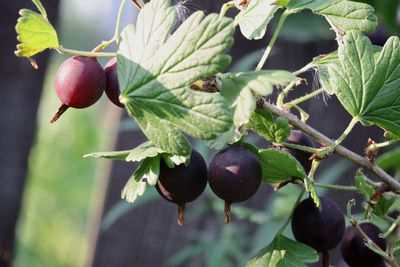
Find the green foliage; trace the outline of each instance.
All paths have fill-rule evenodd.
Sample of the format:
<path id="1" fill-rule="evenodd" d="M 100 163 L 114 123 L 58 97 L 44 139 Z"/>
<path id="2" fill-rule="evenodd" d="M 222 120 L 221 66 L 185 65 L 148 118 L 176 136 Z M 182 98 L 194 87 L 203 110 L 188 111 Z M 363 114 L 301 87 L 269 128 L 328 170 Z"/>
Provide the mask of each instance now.
<path id="1" fill-rule="evenodd" d="M 257 253 L 246 265 L 246 267 L 262 267 L 266 266 L 271 267 L 307 267 L 306 263 L 310 263 L 317 262 L 319 258 L 317 252 L 311 248 L 306 245 L 302 243 L 297 242 L 288 238 L 283 235 L 279 235 L 274 238 L 271 244 L 266 247 Z"/>
<path id="2" fill-rule="evenodd" d="M 258 156 L 262 169 L 262 180 L 267 183 L 271 183 L 274 184 L 289 181 L 293 178 L 297 178 L 302 179 L 307 176 L 304 169 L 300 163 L 290 154 L 276 149 L 265 149 L 260 151 Z"/>
<path id="3" fill-rule="evenodd" d="M 400 42 L 398 37 L 393 37 L 388 40 L 380 54 L 379 58 L 375 61 L 373 47 L 368 38 L 364 36 L 359 32 L 352 31 L 347 34 L 344 40 L 344 44 L 339 47 L 339 58 L 340 64 L 336 65 L 330 65 L 329 71 L 330 79 L 330 83 L 339 99 L 342 104 L 350 114 L 359 119 L 363 124 L 368 125 L 375 124 L 396 134 L 400 134 L 400 119 L 397 113 L 400 112 L 400 91 L 396 89 L 400 86 Z"/>
<path id="4" fill-rule="evenodd" d="M 58 48 L 59 46 L 58 38 L 57 33 L 54 28 L 51 24 L 46 17 L 28 9 L 23 9 L 19 11 L 20 17 L 15 28 L 18 35 L 17 39 L 20 43 L 17 47 L 15 54 L 20 57 L 29 57 L 34 55 L 46 49 L 51 48 Z M 41 9 L 42 14 L 47 14 L 43 10 Z M 38 0 L 36 3 L 40 3 Z"/>
<path id="5" fill-rule="evenodd" d="M 44 18 L 47 20 L 47 12 L 42 4 L 40 0 L 32 0 L 32 1 L 34 4 L 38 9 L 43 17 Z"/>
<path id="6" fill-rule="evenodd" d="M 272 0 L 254 0 L 250 1 L 249 5 L 243 10 L 235 17 L 235 21 L 239 26 L 242 33 L 247 39 L 252 40 L 262 39 L 265 34 L 267 26 L 274 15 L 278 8 L 277 6 L 271 4 Z"/>
<path id="7" fill-rule="evenodd" d="M 230 63 L 230 58 L 222 53 L 230 47 L 233 41 L 232 37 L 234 30 L 233 20 L 227 18 L 219 19 L 217 14 L 211 14 L 204 18 L 203 12 L 196 12 L 192 15 L 169 37 L 176 20 L 176 10 L 170 6 L 169 1 L 152 1 L 141 11 L 136 25 L 137 29 L 132 26 L 126 27 L 122 34 L 122 40 L 118 53 L 118 70 L 121 88 L 121 97 L 127 109 L 149 139 L 153 143 L 165 151 L 177 155 L 189 155 L 191 150 L 190 146 L 182 131 L 194 137 L 209 140 L 228 130 L 231 126 L 231 114 L 224 99 L 220 95 L 190 90 L 189 85 L 199 79 L 211 76 L 224 69 Z M 153 28 L 148 28 L 150 24 Z"/>
<path id="8" fill-rule="evenodd" d="M 129 180 L 123 189 L 121 194 L 121 198 L 124 199 L 128 202 L 132 203 L 136 200 L 138 196 L 142 196 L 144 194 L 146 187 L 146 183 L 153 187 L 157 182 L 159 174 L 160 160 L 160 156 L 150 158 L 146 158 L 140 165 Z"/>
<path id="9" fill-rule="evenodd" d="M 360 170 L 358 171 L 357 172 L 355 178 L 355 185 L 366 198 L 368 199 L 372 196 L 374 195 L 375 191 L 373 187 L 367 183 L 367 178 Z"/>
<path id="10" fill-rule="evenodd" d="M 286 118 L 280 117 L 276 118 L 275 120 L 270 112 L 264 109 L 256 109 L 252 115 L 250 121 L 247 126 L 247 127 L 266 139 L 272 142 L 277 144 L 281 143 L 287 139 L 290 135 L 291 129 Z"/>
<path id="11" fill-rule="evenodd" d="M 295 80 L 297 77 L 286 71 L 255 71 L 251 72 L 233 73 L 228 73 L 221 75 L 222 84 L 221 93 L 227 100 L 230 106 L 234 108 L 234 124 L 236 129 L 249 122 L 251 116 L 256 107 L 256 98 L 259 96 L 267 96 L 272 93 L 274 86 L 280 85 L 284 86 Z"/>
<path id="12" fill-rule="evenodd" d="M 374 13 L 374 9 L 369 5 L 357 2 L 344 0 L 293 0 L 285 5 L 290 12 L 299 12 L 305 9 L 309 9 L 315 13 L 324 16 L 327 20 L 334 28 L 334 30 L 341 34 L 348 31 L 355 30 L 366 32 L 370 32 L 374 30 L 377 25 L 377 18 Z"/>
<path id="13" fill-rule="evenodd" d="M 396 148 L 379 156 L 376 160 L 376 162 L 379 166 L 385 170 L 398 169 L 400 166 L 399 167 L 400 157 L 400 148 Z"/>
<path id="14" fill-rule="evenodd" d="M 147 158 L 154 157 L 160 154 L 164 153 L 164 151 L 163 151 L 150 142 L 146 142 L 131 150 L 120 151 L 102 152 L 97 152 L 88 154 L 83 157 L 104 158 L 118 160 L 124 160 L 130 162 L 130 161 L 135 162 L 139 162 Z"/>
<path id="15" fill-rule="evenodd" d="M 382 196 L 379 200 L 373 207 L 373 212 L 378 216 L 385 216 L 387 213 L 391 208 L 396 201 L 396 199 L 392 198 L 388 198 L 384 196 Z"/>

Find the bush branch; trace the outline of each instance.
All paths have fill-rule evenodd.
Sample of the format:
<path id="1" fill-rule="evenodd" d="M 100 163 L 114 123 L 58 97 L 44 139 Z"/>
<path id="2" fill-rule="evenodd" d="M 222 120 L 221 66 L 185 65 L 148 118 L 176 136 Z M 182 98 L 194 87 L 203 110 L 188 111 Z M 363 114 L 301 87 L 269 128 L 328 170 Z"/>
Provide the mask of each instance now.
<path id="1" fill-rule="evenodd" d="M 346 148 L 340 145 L 335 148 L 334 152 L 339 155 L 351 161 L 375 174 L 377 177 L 388 185 L 390 190 L 396 193 L 400 193 L 400 183 L 375 164 L 370 162 L 366 159 L 360 156 Z M 285 117 L 289 122 L 293 126 L 302 131 L 319 143 L 324 146 L 330 146 L 334 141 L 326 136 L 315 129 L 304 123 L 300 120 L 294 115 L 286 111 L 282 110 L 278 108 L 274 105 L 264 100 L 262 103 L 262 107 L 267 109 L 275 115 Z"/>

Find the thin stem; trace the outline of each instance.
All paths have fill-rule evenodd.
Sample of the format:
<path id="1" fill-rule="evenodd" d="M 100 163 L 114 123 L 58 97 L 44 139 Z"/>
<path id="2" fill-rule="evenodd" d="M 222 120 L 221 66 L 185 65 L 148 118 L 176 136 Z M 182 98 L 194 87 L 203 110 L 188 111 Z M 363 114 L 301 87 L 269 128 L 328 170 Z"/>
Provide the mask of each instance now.
<path id="1" fill-rule="evenodd" d="M 289 14 L 285 11 L 281 16 L 278 23 L 277 27 L 264 53 L 255 70 L 258 71 L 262 69 L 265 64 L 270 53 L 278 37 L 284 23 Z"/>
<path id="2" fill-rule="evenodd" d="M 293 81 L 286 86 L 278 96 L 277 101 L 277 106 L 279 107 L 283 107 L 284 101 L 285 96 L 291 91 L 296 84 L 297 82 L 297 80 Z"/>
<path id="3" fill-rule="evenodd" d="M 360 191 L 357 187 L 353 186 L 346 186 L 338 185 L 324 184 L 316 182 L 314 182 L 314 185 L 317 187 L 323 188 L 336 190 L 349 191 L 358 192 Z"/>
<path id="4" fill-rule="evenodd" d="M 225 3 L 224 3 L 221 8 L 219 15 L 219 18 L 223 18 L 227 12 L 230 8 L 235 7 L 235 5 L 234 1 L 230 1 Z"/>
<path id="5" fill-rule="evenodd" d="M 289 224 L 293 216 L 295 209 L 301 201 L 303 196 L 305 192 L 305 188 L 303 187 L 297 199 L 296 200 L 295 205 L 294 203 L 293 208 L 290 215 L 289 216 L 282 226 L 278 231 L 276 235 L 281 235 Z"/>
<path id="6" fill-rule="evenodd" d="M 395 179 L 384 171 L 380 167 L 373 163 L 342 146 L 338 145 L 335 149 L 334 152 L 343 157 L 366 169 L 373 173 L 381 180 L 386 183 L 389 187 L 389 189 L 395 193 L 400 194 L 400 182 Z M 291 125 L 300 130 L 308 135 L 313 139 L 322 145 L 327 146 L 331 145 L 334 141 L 315 129 L 304 123 L 300 120 L 294 115 L 286 111 L 280 109 L 265 100 L 262 105 L 263 107 L 271 112 L 276 116 L 281 116 L 287 119 Z"/>
<path id="7" fill-rule="evenodd" d="M 298 76 L 303 73 L 313 68 L 314 68 L 314 64 L 312 63 L 310 63 L 306 65 L 300 69 L 296 71 L 292 72 L 293 75 Z"/>
<path id="8" fill-rule="evenodd" d="M 391 140 L 384 142 L 380 143 L 376 143 L 369 145 L 366 149 L 366 151 L 373 151 L 379 148 L 381 148 L 400 142 L 397 140 Z"/>
<path id="9" fill-rule="evenodd" d="M 283 142 L 282 145 L 286 147 L 295 149 L 311 153 L 316 153 L 320 150 L 317 148 L 311 147 L 295 144 L 294 144 Z"/>
<path id="10" fill-rule="evenodd" d="M 93 52 L 83 51 L 68 49 L 65 48 L 60 46 L 57 49 L 60 53 L 70 55 L 76 55 L 88 57 L 115 57 L 116 55 L 116 53 L 106 52 Z"/>
<path id="11" fill-rule="evenodd" d="M 299 111 L 301 117 L 301 121 L 304 123 L 306 123 L 307 122 L 309 118 L 309 114 L 306 112 L 301 108 L 297 105 L 292 106 Z"/>
<path id="12" fill-rule="evenodd" d="M 114 42 L 116 41 L 114 36 L 113 38 L 107 41 L 104 41 L 92 50 L 92 52 L 99 52 L 104 49 L 110 45 Z"/>
<path id="13" fill-rule="evenodd" d="M 357 232 L 360 235 L 363 240 L 365 245 L 370 249 L 379 255 L 392 267 L 399 267 L 395 260 L 391 257 L 377 245 L 374 241 L 370 239 L 366 233 L 362 230 L 359 224 L 354 218 L 350 218 L 350 221 Z"/>
<path id="14" fill-rule="evenodd" d="M 327 147 L 322 149 L 318 152 L 318 156 L 322 158 L 326 155 L 332 153 L 335 149 L 336 147 L 340 145 L 349 134 L 357 123 L 358 123 L 359 120 L 358 119 L 353 117 L 351 121 L 340 137 Z"/>
<path id="15" fill-rule="evenodd" d="M 115 31 L 114 34 L 114 38 L 117 44 L 118 45 L 120 41 L 120 26 L 122 14 L 124 7 L 126 3 L 126 0 L 122 0 L 120 5 L 116 21 Z"/>
<path id="16" fill-rule="evenodd" d="M 289 102 L 285 104 L 284 103 L 284 107 L 288 109 L 292 107 L 310 99 L 324 92 L 325 91 L 324 88 L 320 88 L 310 93 Z"/>
<path id="17" fill-rule="evenodd" d="M 383 234 L 382 235 L 381 237 L 386 239 L 388 237 L 394 232 L 392 231 L 395 231 L 400 224 L 400 215 L 398 218 L 394 220 L 388 230 Z"/>

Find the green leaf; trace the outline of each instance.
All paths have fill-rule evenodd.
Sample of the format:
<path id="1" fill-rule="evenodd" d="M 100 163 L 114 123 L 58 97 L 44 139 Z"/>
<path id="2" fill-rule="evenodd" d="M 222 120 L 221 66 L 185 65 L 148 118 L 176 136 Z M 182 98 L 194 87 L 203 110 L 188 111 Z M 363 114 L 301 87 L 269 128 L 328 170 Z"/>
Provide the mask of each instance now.
<path id="1" fill-rule="evenodd" d="M 146 158 L 140 165 L 129 180 L 123 189 L 121 194 L 121 198 L 126 200 L 128 202 L 133 203 L 138 197 L 143 195 L 145 191 L 147 184 L 154 186 L 157 182 L 159 174 L 160 156 L 150 158 Z"/>
<path id="2" fill-rule="evenodd" d="M 246 267 L 307 267 L 306 263 L 310 263 L 317 262 L 319 258 L 317 252 L 313 249 L 302 243 L 292 240 L 288 238 L 283 235 L 279 235 L 274 238 L 271 244 L 266 247 L 258 252 L 246 265 Z"/>
<path id="3" fill-rule="evenodd" d="M 334 89 L 330 84 L 330 76 L 329 69 L 330 65 L 336 65 L 340 64 L 339 58 L 338 55 L 338 51 L 334 51 L 326 55 L 319 56 L 314 58 L 312 63 L 313 67 L 317 68 L 319 77 L 320 78 L 320 82 L 322 86 L 328 94 L 332 94 L 331 95 L 336 93 L 336 86 Z M 378 46 L 373 46 L 374 56 L 375 60 L 379 57 L 382 47 Z"/>
<path id="4" fill-rule="evenodd" d="M 169 0 L 153 0 L 140 11 L 136 30 L 132 25 L 125 28 L 122 34 L 122 39 L 118 53 L 118 73 L 122 91 L 120 96 L 131 116 L 138 124 L 150 141 L 166 152 L 176 155 L 190 155 L 190 146 L 183 133 L 206 140 L 214 139 L 220 134 L 226 132 L 232 125 L 231 119 L 232 115 L 223 97 L 218 94 L 196 91 L 188 87 L 197 80 L 214 75 L 222 71 L 230 62 L 230 57 L 223 54 L 233 43 L 234 24 L 232 19 L 226 18 L 219 19 L 215 13 L 204 17 L 203 12 L 196 12 L 192 15 L 171 35 L 177 15 Z"/>
<path id="5" fill-rule="evenodd" d="M 391 252 L 394 253 L 398 251 L 400 251 L 400 239 L 397 239 L 391 246 Z"/>
<path id="6" fill-rule="evenodd" d="M 304 176 L 304 186 L 307 192 L 309 192 L 310 195 L 312 199 L 316 206 L 316 207 L 320 207 L 320 199 L 316 191 L 316 190 L 315 186 L 311 180 L 307 175 L 305 178 Z"/>
<path id="7" fill-rule="evenodd" d="M 302 179 L 307 176 L 302 166 L 293 156 L 286 152 L 281 151 L 276 149 L 265 149 L 259 151 L 259 158 L 262 169 L 262 180 L 267 183 L 271 183 L 273 184 L 285 182 L 290 180 L 294 177 Z"/>
<path id="8" fill-rule="evenodd" d="M 342 104 L 350 114 L 357 118 L 365 125 L 370 125 L 375 124 L 398 135 L 400 134 L 400 90 L 397 89 L 400 87 L 400 41 L 398 37 L 391 37 L 387 42 L 381 52 L 379 58 L 375 61 L 373 47 L 367 37 L 363 36 L 360 32 L 352 31 L 347 34 L 344 40 L 344 44 L 339 47 L 339 58 L 340 64 L 329 66 L 330 83 Z"/>
<path id="9" fill-rule="evenodd" d="M 378 216 L 385 216 L 388 212 L 394 203 L 395 203 L 396 199 L 392 198 L 387 198 L 383 196 L 379 199 L 379 201 L 373 207 L 373 212 Z"/>
<path id="10" fill-rule="evenodd" d="M 385 170 L 396 169 L 400 168 L 399 164 L 400 160 L 400 148 L 396 148 L 379 156 L 376 160 L 376 164 L 380 166 L 381 168 Z"/>
<path id="11" fill-rule="evenodd" d="M 51 48 L 57 48 L 60 46 L 59 43 L 57 33 L 55 29 L 47 19 L 47 18 L 35 12 L 28 9 L 23 9 L 19 11 L 20 16 L 17 23 L 15 28 L 18 35 L 17 39 L 20 43 L 17 47 L 15 54 L 20 57 L 30 57 L 46 49 Z"/>
<path id="12" fill-rule="evenodd" d="M 394 140 L 399 140 L 400 142 L 400 136 L 393 134 L 392 132 L 386 131 L 384 135 L 387 139 Z"/>
<path id="13" fill-rule="evenodd" d="M 126 160 L 126 157 L 130 154 L 131 150 L 125 150 L 123 151 L 118 151 L 100 152 L 96 152 L 84 155 L 83 157 L 86 158 L 90 157 L 95 158 L 103 158 L 117 160 Z"/>
<path id="14" fill-rule="evenodd" d="M 164 152 L 153 144 L 154 143 L 148 142 L 146 142 L 131 150 L 129 154 L 126 158 L 126 161 L 139 162 L 147 158 L 150 158 L 155 157 Z"/>
<path id="15" fill-rule="evenodd" d="M 374 8 L 368 4 L 344 0 L 292 0 L 286 7 L 292 12 L 299 12 L 304 9 L 308 9 L 317 14 L 324 16 L 327 20 L 335 29 L 341 33 L 353 30 L 359 30 L 365 32 L 372 32 L 377 25 L 377 18 L 374 12 Z"/>
<path id="16" fill-rule="evenodd" d="M 272 114 L 268 111 L 264 109 L 256 109 L 252 115 L 250 121 L 247 125 L 247 127 L 266 139 L 274 143 L 281 143 L 287 139 L 290 135 L 291 129 L 289 125 L 288 120 L 282 117 L 279 117 L 274 120 Z"/>
<path id="17" fill-rule="evenodd" d="M 361 170 L 358 170 L 355 177 L 355 185 L 366 198 L 368 198 L 376 193 L 373 187 L 367 183 L 367 177 L 363 174 Z"/>
<path id="18" fill-rule="evenodd" d="M 206 141 L 206 143 L 209 148 L 219 150 L 223 148 L 227 145 L 232 144 L 237 142 L 241 139 L 243 134 L 238 130 L 234 128 L 236 127 L 231 127 L 231 129 L 212 140 L 210 140 Z"/>
<path id="19" fill-rule="evenodd" d="M 252 40 L 262 39 L 265 34 L 267 26 L 277 10 L 278 10 L 278 7 L 272 4 L 273 0 L 252 0 L 245 9 L 240 12 L 235 18 L 236 24 L 239 24 L 240 29 L 242 33 L 247 39 Z"/>
<path id="20" fill-rule="evenodd" d="M 266 96 L 271 94 L 274 86 L 280 85 L 284 86 L 298 78 L 289 72 L 277 70 L 278 71 L 257 71 L 237 73 L 228 73 L 221 75 L 222 84 L 221 89 L 221 93 L 227 100 L 231 107 L 234 107 L 234 124 L 237 129 L 251 120 L 250 119 L 252 113 L 256 107 L 256 98 L 259 96 Z"/>
<path id="21" fill-rule="evenodd" d="M 103 158 L 118 160 L 122 160 L 135 162 L 139 162 L 147 158 L 155 157 L 160 154 L 166 153 L 160 149 L 150 142 L 146 142 L 142 144 L 131 150 L 118 151 L 104 152 L 97 152 L 85 155 L 84 157 Z"/>

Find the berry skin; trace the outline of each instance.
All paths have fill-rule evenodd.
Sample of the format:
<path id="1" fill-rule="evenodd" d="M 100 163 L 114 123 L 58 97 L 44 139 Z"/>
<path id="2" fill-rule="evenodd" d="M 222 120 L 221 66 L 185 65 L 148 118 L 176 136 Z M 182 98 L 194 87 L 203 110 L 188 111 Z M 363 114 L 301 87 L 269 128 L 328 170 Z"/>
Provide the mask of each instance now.
<path id="1" fill-rule="evenodd" d="M 325 253 L 337 246 L 342 238 L 345 228 L 345 222 L 343 213 L 335 202 L 325 197 L 320 197 L 321 208 L 317 208 L 311 197 L 309 197 L 301 202 L 295 209 L 291 224 L 293 233 L 296 240 L 305 244 L 313 248 L 320 253 Z"/>
<path id="2" fill-rule="evenodd" d="M 202 156 L 197 151 L 193 150 L 192 151 L 190 162 L 187 167 L 183 164 L 170 169 L 162 160 L 160 164 L 160 172 L 156 187 L 159 194 L 168 201 L 177 204 L 179 208 L 178 211 L 178 224 L 183 225 L 184 215 L 185 203 L 193 201 L 200 196 L 205 189 L 207 184 L 207 166 Z"/>
<path id="3" fill-rule="evenodd" d="M 256 156 L 247 150 L 241 145 L 233 145 L 217 153 L 213 158 L 209 166 L 208 179 L 209 184 L 212 190 L 217 196 L 225 201 L 226 224 L 230 222 L 230 204 L 235 203 L 242 202 L 248 199 L 255 194 L 259 187 L 261 182 L 262 174 L 261 166 Z"/>
<path id="4" fill-rule="evenodd" d="M 112 103 L 119 107 L 124 108 L 124 106 L 119 100 L 120 90 L 118 78 L 117 67 L 117 58 L 115 57 L 108 61 L 104 69 L 106 76 L 106 84 L 105 93 Z"/>
<path id="5" fill-rule="evenodd" d="M 306 173 L 310 172 L 312 161 L 311 162 L 310 158 L 312 155 L 312 153 L 290 148 L 283 148 L 282 150 L 287 152 L 289 153 L 299 161 L 302 165 Z M 286 141 L 286 143 L 294 144 L 299 145 L 311 147 L 315 147 L 315 145 L 313 141 L 309 136 L 298 130 L 292 130 L 290 135 Z"/>
<path id="6" fill-rule="evenodd" d="M 106 80 L 104 70 L 95 58 L 78 56 L 74 56 L 66 60 L 59 68 L 56 75 L 54 83 L 57 94 L 62 103 L 62 105 L 52 119 L 50 123 L 54 123 L 69 107 L 80 109 L 88 107 L 92 105 L 99 100 L 105 90 Z"/>
<path id="7" fill-rule="evenodd" d="M 344 235 L 343 239 L 341 243 L 341 251 L 343 259 L 352 267 L 374 267 L 383 261 L 382 257 L 377 254 L 364 245 L 363 241 L 354 227 L 348 227 Z M 380 228 L 371 223 L 363 223 L 359 225 L 366 235 L 379 246 L 382 250 L 386 250 L 386 241 L 378 236 L 381 234 Z"/>

